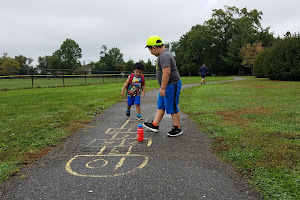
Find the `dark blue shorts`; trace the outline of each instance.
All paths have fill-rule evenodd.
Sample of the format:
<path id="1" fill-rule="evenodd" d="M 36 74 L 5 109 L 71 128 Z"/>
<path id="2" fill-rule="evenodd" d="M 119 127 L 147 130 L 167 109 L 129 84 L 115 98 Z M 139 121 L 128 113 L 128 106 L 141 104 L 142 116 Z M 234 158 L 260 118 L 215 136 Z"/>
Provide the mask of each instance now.
<path id="1" fill-rule="evenodd" d="M 132 97 L 128 96 L 127 99 L 127 105 L 130 106 L 134 105 L 135 104 L 136 105 L 140 105 L 140 96 L 136 96 Z"/>
<path id="2" fill-rule="evenodd" d="M 205 78 L 206 74 L 201 74 L 201 77 L 204 78 Z"/>
<path id="3" fill-rule="evenodd" d="M 162 98 L 159 92 L 157 103 L 157 108 L 165 110 L 167 114 L 171 114 L 178 113 L 179 111 L 178 105 L 179 101 L 180 92 L 182 84 L 181 79 L 178 83 L 172 84 L 167 86 L 165 95 L 167 96 L 163 97 Z"/>

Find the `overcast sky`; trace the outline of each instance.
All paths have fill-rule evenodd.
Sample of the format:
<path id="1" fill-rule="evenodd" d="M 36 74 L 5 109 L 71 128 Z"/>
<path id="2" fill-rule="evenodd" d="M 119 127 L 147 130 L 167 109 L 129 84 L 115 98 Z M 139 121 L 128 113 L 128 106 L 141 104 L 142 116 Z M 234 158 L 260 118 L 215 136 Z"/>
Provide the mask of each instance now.
<path id="1" fill-rule="evenodd" d="M 178 41 L 181 36 L 190 30 L 192 26 L 199 24 L 203 24 L 203 22 L 210 19 L 212 14 L 212 9 L 223 9 L 225 5 L 238 7 L 240 9 L 246 7 L 249 11 L 255 9 L 263 12 L 261 23 L 264 28 L 271 26 L 270 31 L 274 32 L 274 36 L 278 36 L 282 37 L 288 30 L 292 33 L 300 33 L 300 0 L 294 0 L 183 0 L 95 0 L 0 0 L 0 56 L 7 52 L 9 57 L 21 55 L 34 59 L 34 65 L 36 64 L 38 56 L 52 55 L 68 37 L 78 43 L 82 51 L 82 57 L 81 61 L 87 63 L 99 60 L 99 53 L 102 45 L 107 45 L 108 49 L 118 47 L 123 55 L 126 62 L 129 58 L 135 61 L 143 60 L 146 61 L 149 59 L 154 62 L 155 57 L 151 55 L 145 47 L 147 38 L 152 35 L 159 35 L 164 42 Z"/>

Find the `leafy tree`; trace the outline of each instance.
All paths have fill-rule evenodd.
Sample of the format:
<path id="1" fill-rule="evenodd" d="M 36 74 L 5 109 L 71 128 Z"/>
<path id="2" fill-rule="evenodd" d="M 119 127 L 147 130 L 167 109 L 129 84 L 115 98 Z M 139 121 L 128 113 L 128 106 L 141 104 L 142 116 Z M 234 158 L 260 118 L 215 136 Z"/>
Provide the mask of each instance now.
<path id="1" fill-rule="evenodd" d="M 290 32 L 291 31 L 287 31 L 285 35 L 284 36 L 289 38 L 290 37 L 292 36 Z"/>
<path id="2" fill-rule="evenodd" d="M 261 42 L 256 42 L 252 44 L 247 44 L 243 47 L 240 50 L 241 56 L 243 60 L 242 63 L 242 65 L 251 69 L 252 75 L 254 75 L 253 66 L 257 56 L 263 49 Z"/>
<path id="3" fill-rule="evenodd" d="M 145 68 L 144 69 L 145 72 L 156 72 L 156 70 L 155 66 L 153 66 L 151 61 L 149 58 L 148 60 L 145 64 L 145 62 L 141 62 L 143 63 Z"/>
<path id="4" fill-rule="evenodd" d="M 238 8 L 234 7 L 224 6 L 226 10 L 218 9 L 213 9 L 213 11 L 212 18 L 204 23 L 212 32 L 213 33 L 215 38 L 220 41 L 220 43 L 218 47 L 222 49 L 223 53 L 227 50 L 229 43 L 233 36 L 235 15 L 238 14 Z"/>
<path id="5" fill-rule="evenodd" d="M 7 57 L 7 53 L 4 53 L 2 57 L 0 57 L 0 67 L 2 65 Z"/>
<path id="6" fill-rule="evenodd" d="M 67 68 L 66 62 L 63 62 L 61 58 L 57 53 L 57 51 L 51 56 L 50 56 L 48 60 L 49 64 L 49 69 L 73 69 L 76 67 L 71 68 Z M 71 65 L 70 62 L 69 64 Z"/>
<path id="7" fill-rule="evenodd" d="M 175 43 L 176 42 L 170 43 L 172 44 L 170 49 L 175 53 L 175 57 L 180 73 L 190 75 L 194 74 L 194 75 L 198 74 L 198 69 L 205 60 L 210 56 L 212 52 L 210 49 L 214 43 L 214 39 L 211 32 L 206 26 L 196 25 L 187 33 L 180 38 L 179 42 Z"/>
<path id="8" fill-rule="evenodd" d="M 1 62 L 2 62 L 1 66 L 0 67 L 0 75 L 18 75 L 20 70 L 20 63 L 16 60 L 12 58 L 8 57 L 5 56 L 7 55 L 5 55 Z"/>
<path id="9" fill-rule="evenodd" d="M 116 65 L 123 64 L 124 64 L 123 55 L 120 51 L 120 49 L 115 47 L 114 47 L 108 51 L 108 55 L 111 55 L 112 57 L 112 58 L 116 64 Z"/>
<path id="10" fill-rule="evenodd" d="M 269 61 L 271 50 L 271 48 L 266 48 L 259 54 L 258 54 L 257 58 L 256 58 L 253 66 L 254 70 L 254 73 L 255 77 L 260 78 L 267 78 L 269 69 Z"/>
<path id="11" fill-rule="evenodd" d="M 286 37 L 282 40 L 278 40 L 272 47 L 266 49 L 260 54 L 255 62 L 254 68 L 255 76 L 262 76 L 262 73 L 266 77 L 270 78 L 271 80 L 300 81 L 300 35 L 294 35 L 290 37 Z M 258 71 L 259 73 L 255 72 Z"/>
<path id="12" fill-rule="evenodd" d="M 220 71 L 226 74 L 230 74 L 234 73 L 241 68 L 242 60 L 240 56 L 240 48 L 244 46 L 248 43 L 252 43 L 257 40 L 262 41 L 262 45 L 265 46 L 269 45 L 274 39 L 272 34 L 269 33 L 269 28 L 263 29 L 260 23 L 261 17 L 263 13 L 255 9 L 249 12 L 246 8 L 239 10 L 238 8 L 234 7 L 225 6 L 225 10 L 219 9 L 213 10 L 212 18 L 204 23 L 207 25 L 216 39 L 215 43 L 215 49 L 218 49 L 220 58 L 223 60 L 223 63 L 219 61 L 218 63 L 220 66 Z"/>
<path id="13" fill-rule="evenodd" d="M 116 70 L 119 71 L 124 71 L 125 67 L 125 64 L 117 64 L 116 66 Z"/>
<path id="14" fill-rule="evenodd" d="M 41 69 L 41 74 L 46 74 L 49 72 L 46 70 L 50 68 L 49 64 L 50 66 L 49 62 L 50 56 L 45 56 L 43 57 L 39 56 L 38 58 L 38 62 L 37 67 L 40 71 Z"/>
<path id="15" fill-rule="evenodd" d="M 56 61 L 52 63 L 56 63 L 58 62 L 57 59 L 60 59 L 61 61 L 61 66 L 59 66 L 63 69 L 69 69 L 74 70 L 79 67 L 81 66 L 81 64 L 79 60 L 82 56 L 82 51 L 78 44 L 73 40 L 68 38 L 67 38 L 60 47 L 60 49 L 55 52 L 54 52 L 52 60 L 54 60 Z M 56 69 L 59 67 L 57 66 L 49 65 L 52 67 L 50 68 Z"/>
<path id="16" fill-rule="evenodd" d="M 125 68 L 124 64 L 123 55 L 118 48 L 115 47 L 109 50 L 108 49 L 106 45 L 102 45 L 100 53 L 100 59 L 98 63 L 95 67 L 96 70 L 105 71 L 112 71 L 121 70 Z"/>
<path id="17" fill-rule="evenodd" d="M 227 65 L 227 68 L 234 72 L 243 67 L 241 67 L 242 60 L 240 56 L 240 48 L 244 46 L 248 43 L 252 43 L 258 39 L 257 35 L 262 29 L 261 25 L 259 20 L 261 19 L 262 12 L 259 12 L 255 9 L 249 12 L 246 8 L 240 9 L 242 10 L 236 9 L 238 17 L 234 19 L 234 28 L 232 32 L 233 33 L 232 38 L 229 44 L 228 45 L 228 50 L 225 56 L 221 56 Z M 228 69 L 227 72 L 228 74 Z"/>
<path id="18" fill-rule="evenodd" d="M 113 57 L 113 56 L 108 54 L 106 55 L 102 58 L 101 59 L 99 62 L 100 70 L 105 71 L 116 71 L 116 62 Z"/>
<path id="19" fill-rule="evenodd" d="M 133 69 L 134 61 L 131 59 L 129 59 L 125 64 L 124 72 L 125 71 L 131 72 Z"/>
<path id="20" fill-rule="evenodd" d="M 30 66 L 33 61 L 33 59 L 32 58 L 28 58 L 24 56 L 20 55 L 21 56 L 15 56 L 15 60 L 16 60 L 20 63 L 20 67 L 22 68 L 19 73 L 20 74 L 25 75 L 31 72 L 28 70 L 33 68 L 34 67 Z"/>

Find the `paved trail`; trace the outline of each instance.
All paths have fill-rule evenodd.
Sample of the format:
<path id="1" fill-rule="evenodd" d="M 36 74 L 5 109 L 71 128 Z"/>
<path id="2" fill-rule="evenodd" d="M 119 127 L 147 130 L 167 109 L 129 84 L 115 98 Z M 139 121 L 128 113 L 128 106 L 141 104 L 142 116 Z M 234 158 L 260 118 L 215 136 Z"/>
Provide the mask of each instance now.
<path id="1" fill-rule="evenodd" d="M 135 115 L 128 119 L 125 115 L 126 104 L 124 100 L 108 109 L 91 123 L 68 139 L 62 146 L 57 148 L 28 168 L 22 169 L 22 173 L 28 174 L 27 178 L 14 177 L 0 185 L 0 199 L 71 199 L 176 199 L 203 199 L 220 200 L 224 199 L 241 200 L 260 199 L 259 195 L 251 189 L 245 180 L 238 178 L 232 167 L 219 161 L 217 157 L 210 152 L 209 139 L 197 129 L 196 125 L 188 119 L 186 115 L 181 113 L 181 119 L 184 132 L 182 136 L 173 138 L 167 137 L 166 132 L 170 130 L 171 117 L 166 114 L 160 125 L 160 133 L 145 132 L 145 142 L 136 142 L 136 135 L 137 126 L 140 122 L 135 119 Z M 158 90 L 153 90 L 146 93 L 146 97 L 142 99 L 142 116 L 148 116 L 145 121 L 150 121 L 154 118 L 156 107 L 156 101 Z M 185 88 L 196 85 L 195 84 L 182 86 Z M 200 87 L 208 87 L 209 83 Z M 134 108 L 132 114 L 136 113 Z"/>

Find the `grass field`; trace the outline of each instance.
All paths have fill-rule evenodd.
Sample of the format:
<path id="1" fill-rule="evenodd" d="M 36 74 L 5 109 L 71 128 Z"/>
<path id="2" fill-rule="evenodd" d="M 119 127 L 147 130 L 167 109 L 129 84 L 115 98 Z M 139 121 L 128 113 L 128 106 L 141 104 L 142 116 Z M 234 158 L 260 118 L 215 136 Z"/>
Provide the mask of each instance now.
<path id="1" fill-rule="evenodd" d="M 180 106 L 183 111 L 189 115 L 191 119 L 197 122 L 200 130 L 208 134 L 213 140 L 213 150 L 226 160 L 234 164 L 238 171 L 242 172 L 263 195 L 267 199 L 299 199 L 300 184 L 299 165 L 299 156 L 300 98 L 299 94 L 300 82 L 283 82 L 247 77 L 247 80 L 227 83 L 209 84 L 198 86 L 182 91 Z M 0 91 L 0 182 L 4 180 L 12 174 L 17 173 L 20 167 L 46 154 L 53 146 L 58 144 L 65 139 L 108 107 L 121 100 L 120 93 L 123 83 L 117 83 L 81 86 Z M 199 83 L 201 77 L 182 77 L 183 84 Z M 205 81 L 210 82 L 229 80 L 233 77 L 207 77 Z M 147 89 L 158 88 L 157 80 L 147 81 Z"/>
<path id="2" fill-rule="evenodd" d="M 235 167 L 247 177 L 250 181 L 263 195 L 264 199 L 300 199 L 300 135 L 300 82 L 288 82 L 272 81 L 265 79 L 249 78 L 243 81 L 198 86 L 184 90 L 181 96 L 181 109 L 190 116 L 191 119 L 197 122 L 199 129 L 211 137 L 213 141 L 213 151 L 217 153 L 225 160 L 234 163 Z"/>
<path id="3" fill-rule="evenodd" d="M 64 87 L 74 86 L 91 85 L 97 84 L 120 83 L 124 83 L 127 77 L 127 75 L 124 76 L 124 77 L 119 74 L 115 75 L 99 76 L 87 76 L 87 78 L 72 76 L 56 77 L 56 78 L 52 76 L 47 77 L 43 77 L 37 76 L 32 79 L 31 76 L 25 76 L 22 78 L 16 78 L 8 79 L 10 78 L 4 79 L 0 79 L 0 91 L 12 90 L 17 89 L 22 89 L 41 88 Z M 151 76 L 144 78 L 147 80 L 154 80 L 155 76 Z"/>
<path id="4" fill-rule="evenodd" d="M 87 84 L 91 84 L 112 83 L 121 82 L 125 81 L 125 78 L 115 77 L 111 77 L 113 78 L 87 78 L 85 81 L 85 78 L 34 78 L 33 81 L 33 87 L 36 88 L 53 87 L 74 86 L 78 86 Z M 0 90 L 22 89 L 32 88 L 32 80 L 29 76 L 29 78 L 19 79 L 0 79 Z"/>

